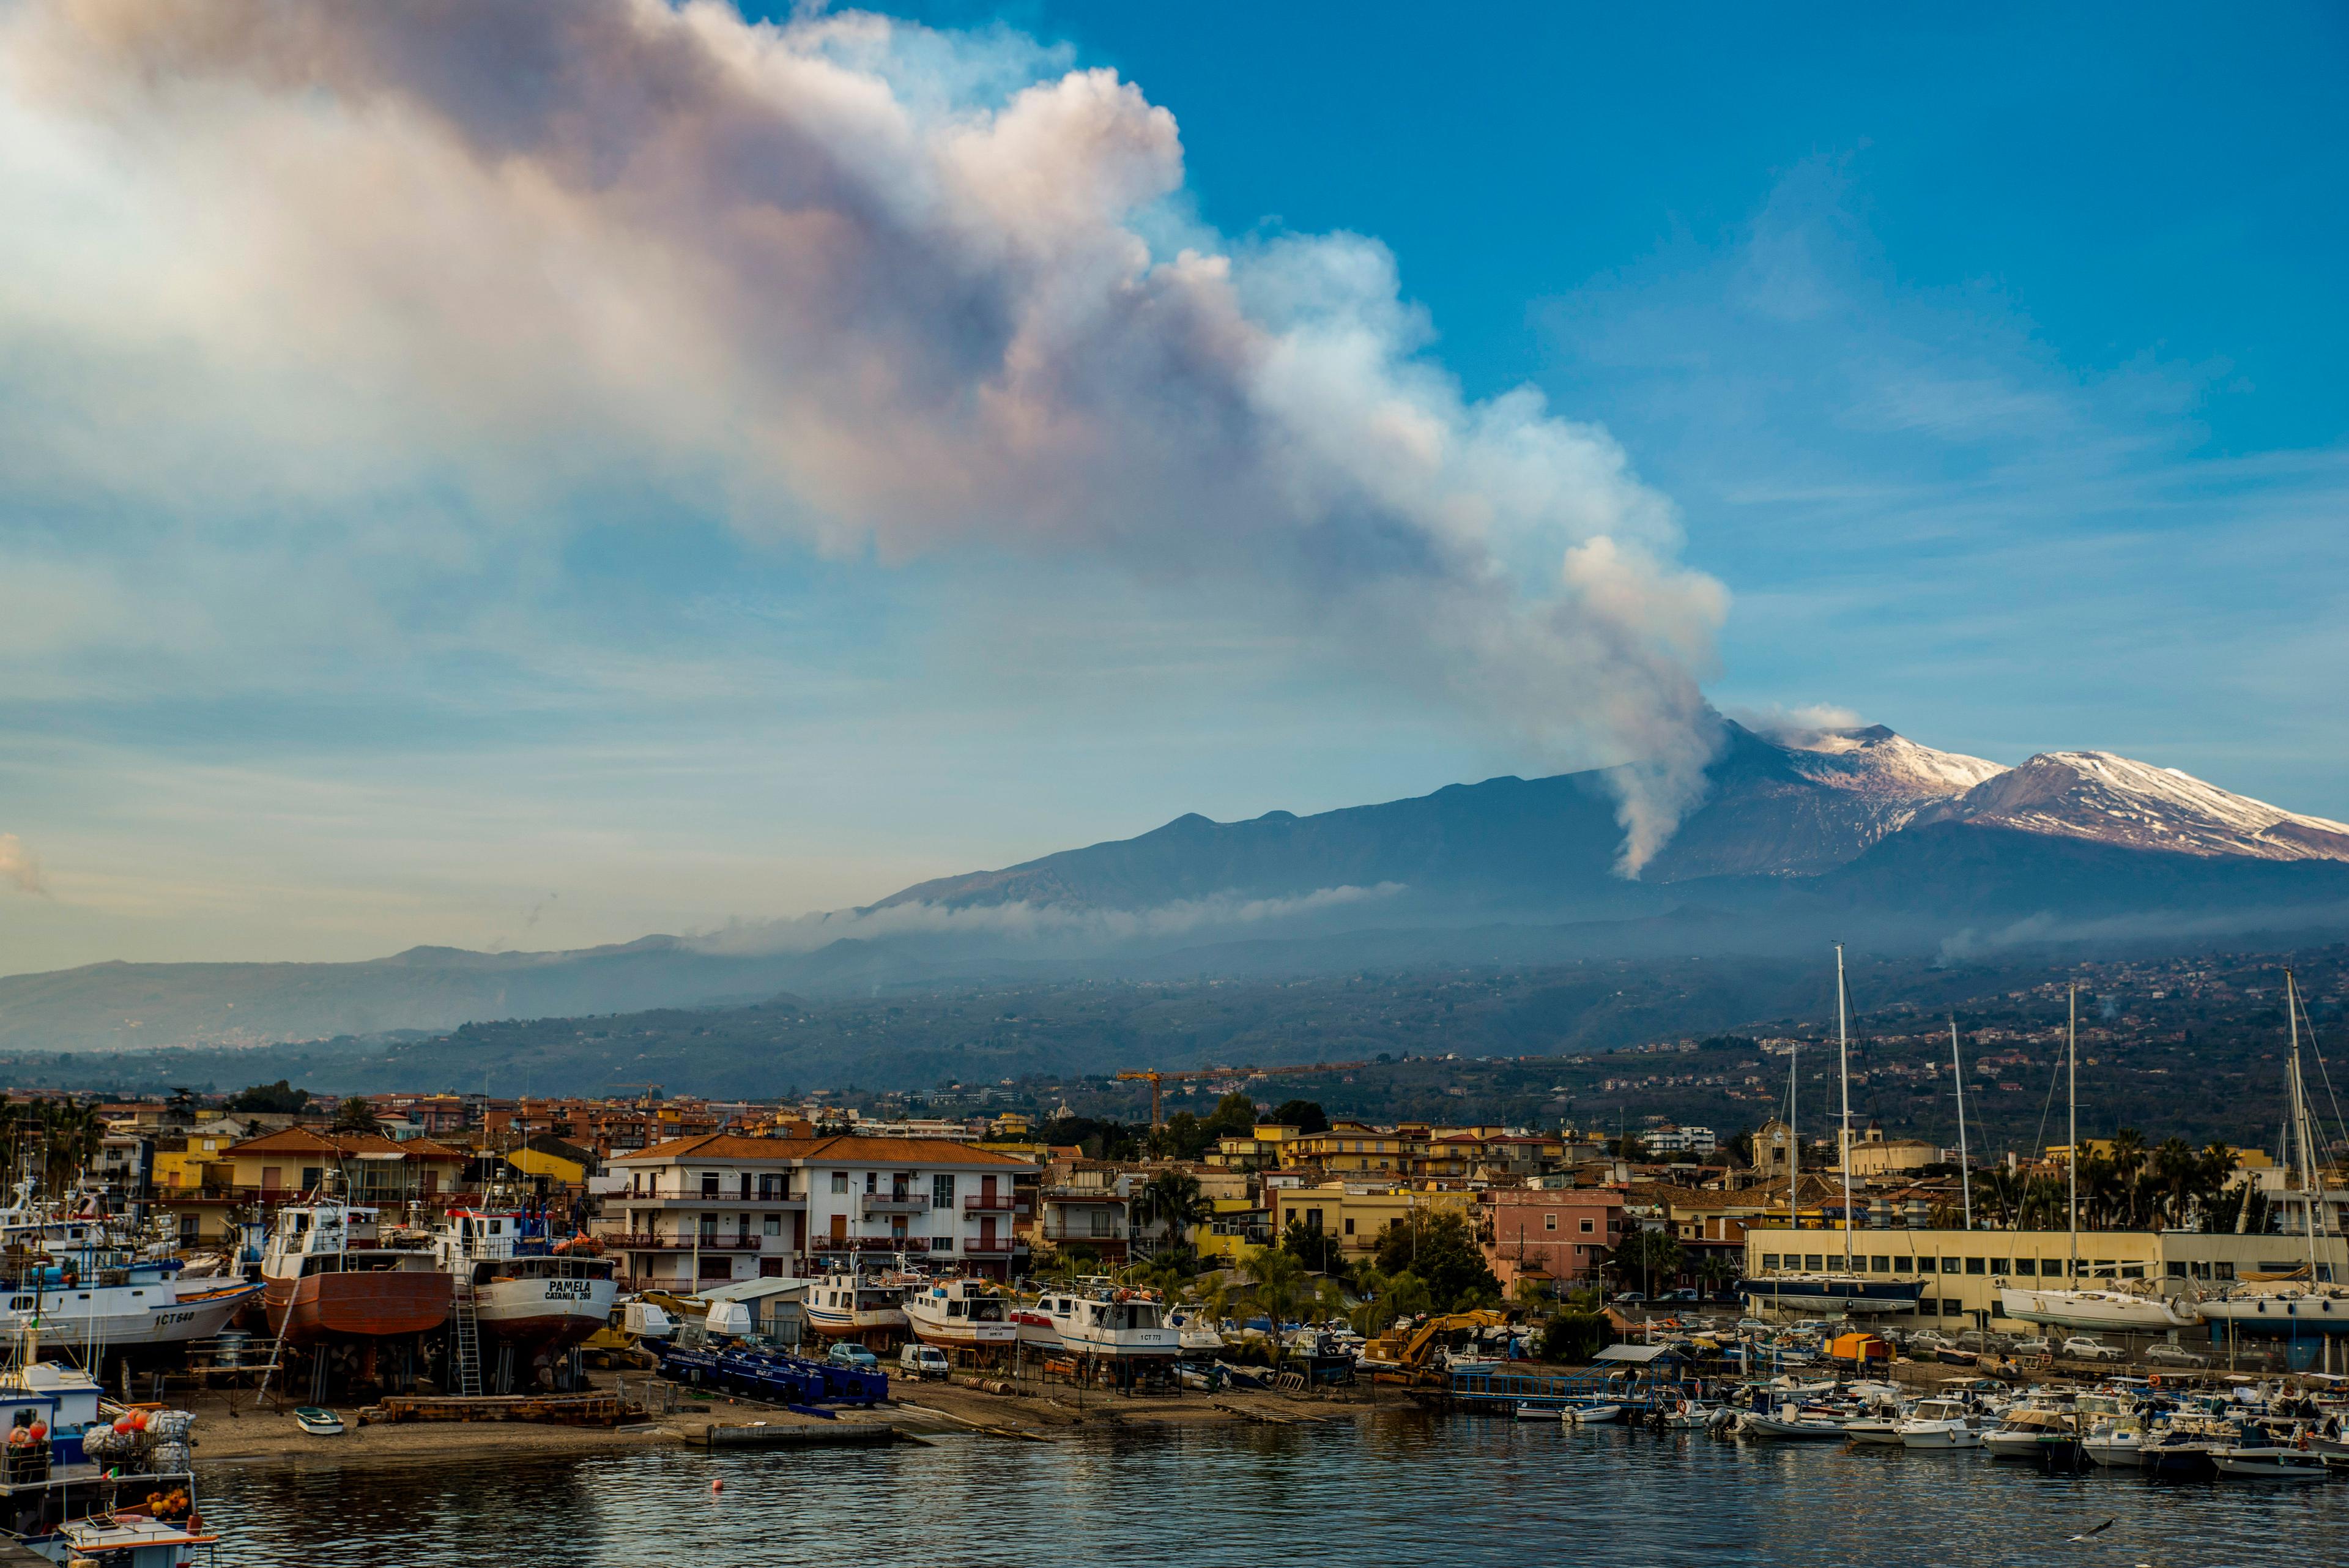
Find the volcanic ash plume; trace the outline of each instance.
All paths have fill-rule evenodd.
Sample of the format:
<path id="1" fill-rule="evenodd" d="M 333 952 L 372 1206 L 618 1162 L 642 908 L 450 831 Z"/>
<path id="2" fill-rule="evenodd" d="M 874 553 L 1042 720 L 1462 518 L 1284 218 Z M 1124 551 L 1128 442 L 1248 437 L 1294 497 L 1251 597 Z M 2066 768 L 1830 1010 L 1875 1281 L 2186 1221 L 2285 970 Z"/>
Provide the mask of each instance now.
<path id="1" fill-rule="evenodd" d="M 0 240 L 24 286 L 0 289 L 0 345 L 21 337 L 36 301 L 50 351 L 65 337 L 87 420 L 103 422 L 114 375 L 191 382 L 196 403 L 261 412 L 260 483 L 298 489 L 343 468 L 459 485 L 493 515 L 523 490 L 592 483 L 616 470 L 758 532 L 895 560 L 962 547 L 1102 556 L 1154 582 L 1243 585 L 1349 641 L 1381 675 L 1506 733 L 1534 762 L 1628 761 L 1626 868 L 1636 869 L 1698 792 L 1715 730 L 1699 694 L 1725 601 L 1718 584 L 1674 564 L 1675 520 L 1603 431 L 1553 417 L 1530 389 L 1473 403 L 1423 351 L 1431 335 L 1381 244 L 1344 234 L 1231 245 L 1189 219 L 1175 119 L 1131 85 L 1006 34 L 945 35 L 854 14 L 752 26 L 721 5 L 618 0 L 516 5 L 456 0 L 50 0 L 13 12 L 0 38 L 0 124 L 35 151 L 0 159 L 0 201 L 53 217 Z M 211 454 L 202 483 L 231 486 L 243 467 Z M 171 343 L 169 364 L 143 363 L 125 345 Z"/>

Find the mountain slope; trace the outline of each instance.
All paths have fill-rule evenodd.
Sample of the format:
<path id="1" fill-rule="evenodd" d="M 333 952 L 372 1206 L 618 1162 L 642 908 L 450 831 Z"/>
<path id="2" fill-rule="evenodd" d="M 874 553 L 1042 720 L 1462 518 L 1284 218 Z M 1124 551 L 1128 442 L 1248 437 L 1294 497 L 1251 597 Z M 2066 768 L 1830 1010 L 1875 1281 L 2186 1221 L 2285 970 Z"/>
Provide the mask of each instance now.
<path id="1" fill-rule="evenodd" d="M 1981 784 L 1955 799 L 1926 808 L 1918 815 L 1920 823 L 1958 823 L 2196 857 L 2227 857 L 2262 860 L 2349 860 L 2349 825 L 2296 814 L 2219 788 L 2175 769 L 2163 768 L 2102 752 L 2046 753 Z"/>

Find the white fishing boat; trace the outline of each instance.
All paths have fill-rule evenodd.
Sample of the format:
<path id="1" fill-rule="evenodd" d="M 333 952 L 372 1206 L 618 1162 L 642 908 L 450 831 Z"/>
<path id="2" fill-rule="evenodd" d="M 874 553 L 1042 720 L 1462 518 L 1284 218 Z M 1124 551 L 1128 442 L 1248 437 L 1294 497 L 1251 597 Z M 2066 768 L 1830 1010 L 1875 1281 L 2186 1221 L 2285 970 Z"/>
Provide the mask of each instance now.
<path id="1" fill-rule="evenodd" d="M 910 1325 L 902 1303 L 910 1286 L 907 1282 L 841 1271 L 822 1275 L 805 1289 L 802 1308 L 803 1321 L 812 1333 L 826 1339 L 854 1339 L 861 1342 L 903 1336 Z"/>
<path id="2" fill-rule="evenodd" d="M 2041 1459 L 2068 1452 L 2077 1445 L 2079 1436 L 2078 1418 L 2067 1412 L 2039 1407 L 2019 1407 L 2009 1410 L 1999 1426 L 1981 1434 L 1982 1445 L 1996 1459 Z"/>
<path id="3" fill-rule="evenodd" d="M 433 1254 L 442 1269 L 470 1288 L 479 1330 L 499 1340 L 548 1353 L 564 1350 L 588 1338 L 606 1324 L 618 1290 L 613 1262 L 601 1256 L 600 1243 L 546 1242 L 519 1211 L 457 1209 L 450 1210 L 433 1232 Z"/>
<path id="4" fill-rule="evenodd" d="M 1845 1441 L 1847 1437 L 1843 1420 L 1821 1416 L 1804 1416 L 1792 1405 L 1781 1407 L 1776 1414 L 1749 1410 L 1742 1416 L 1736 1430 L 1742 1435 L 1777 1440 L 1813 1441 Z"/>
<path id="5" fill-rule="evenodd" d="M 984 1280 L 959 1278 L 926 1283 L 906 1292 L 901 1306 L 912 1333 L 924 1342 L 945 1348 L 989 1353 L 1009 1350 L 1019 1340 L 1019 1329 L 1008 1314 L 1012 1302 L 999 1284 Z"/>
<path id="6" fill-rule="evenodd" d="M 110 1262 L 100 1254 L 57 1260 L 36 1256 L 15 1267 L 11 1277 L 0 1279 L 0 1337 L 14 1338 L 23 1327 L 37 1323 L 45 1341 L 62 1353 L 92 1361 L 106 1352 L 180 1345 L 218 1335 L 263 1287 L 244 1282 L 184 1278 L 176 1262 Z"/>
<path id="7" fill-rule="evenodd" d="M 1625 1409 L 1619 1404 L 1589 1403 L 1565 1406 L 1561 1410 L 1560 1418 L 1562 1422 L 1574 1425 L 1591 1425 L 1614 1423 L 1621 1420 Z"/>
<path id="8" fill-rule="evenodd" d="M 1963 1401 L 1942 1398 L 1920 1399 L 1898 1427 L 1899 1439 L 1904 1449 L 1928 1451 L 1979 1449 L 1983 1446 L 1983 1434 Z"/>
<path id="9" fill-rule="evenodd" d="M 1065 1350 L 1083 1356 L 1116 1360 L 1173 1359 L 1181 1354 L 1181 1332 L 1164 1322 L 1164 1308 L 1154 1292 L 1104 1286 L 1087 1290 L 1048 1293 L 1039 1301 Z"/>

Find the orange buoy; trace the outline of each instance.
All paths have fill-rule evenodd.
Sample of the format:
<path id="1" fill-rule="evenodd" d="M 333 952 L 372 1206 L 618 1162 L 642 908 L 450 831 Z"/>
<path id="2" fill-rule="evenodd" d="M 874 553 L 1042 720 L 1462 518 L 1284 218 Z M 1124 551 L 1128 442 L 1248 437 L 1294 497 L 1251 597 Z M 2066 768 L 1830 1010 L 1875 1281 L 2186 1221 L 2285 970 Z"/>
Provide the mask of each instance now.
<path id="1" fill-rule="evenodd" d="M 722 1479 L 714 1478 L 710 1484 L 710 1490 L 715 1493 L 722 1489 Z"/>

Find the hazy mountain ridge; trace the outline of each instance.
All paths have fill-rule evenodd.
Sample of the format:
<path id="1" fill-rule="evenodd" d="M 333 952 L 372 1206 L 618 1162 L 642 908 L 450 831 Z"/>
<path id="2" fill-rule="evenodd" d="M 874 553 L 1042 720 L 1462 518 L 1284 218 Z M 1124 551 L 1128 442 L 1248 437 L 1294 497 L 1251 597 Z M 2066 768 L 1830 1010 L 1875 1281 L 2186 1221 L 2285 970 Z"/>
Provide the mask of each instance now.
<path id="1" fill-rule="evenodd" d="M 1568 961 L 1579 958 L 1792 953 L 1832 938 L 1868 942 L 1886 953 L 1961 950 L 2046 940 L 2163 941 L 2249 930 L 2349 930 L 2349 826 L 2234 794 L 2182 774 L 2102 753 L 2043 753 L 2016 768 L 1921 746 L 1880 726 L 1770 738 L 1728 723 L 1704 801 L 1635 880 L 1615 872 L 1622 839 L 1611 775 L 1597 771 L 1528 780 L 1511 776 L 1302 817 L 1284 811 L 1228 824 L 1189 814 L 1147 833 L 915 887 L 791 932 L 763 948 L 755 930 L 703 940 L 663 936 L 574 952 L 484 953 L 434 947 L 352 964 L 111 964 L 0 980 L 0 1048 L 69 1051 L 191 1043 L 240 1044 L 747 1001 L 785 991 L 841 996 L 912 981 L 1344 972 L 1348 968 Z"/>

